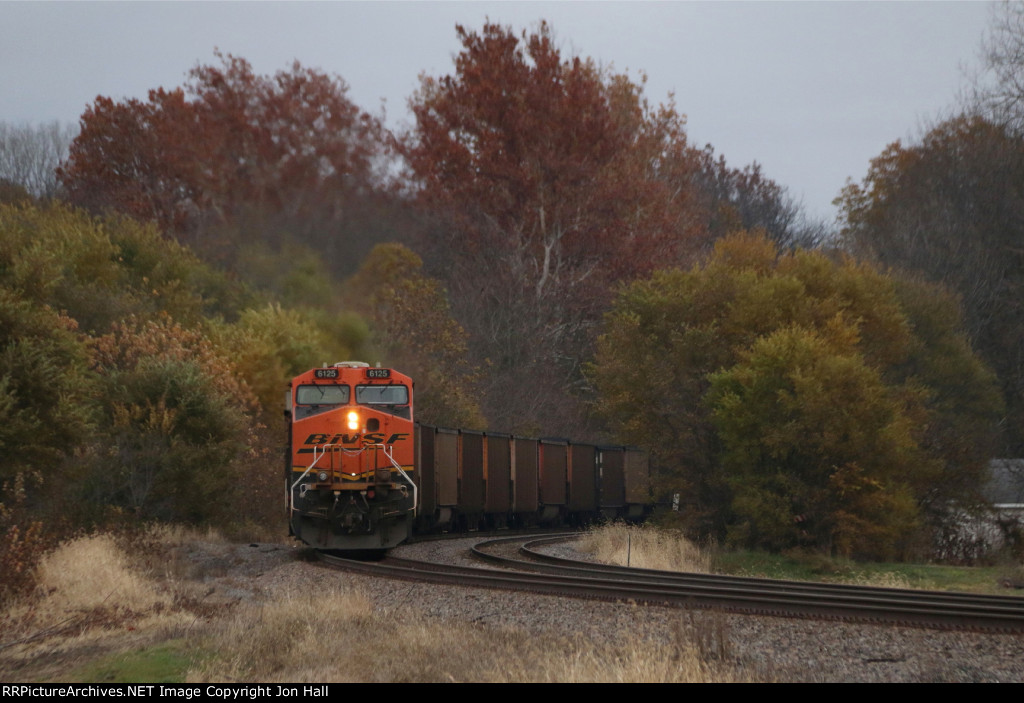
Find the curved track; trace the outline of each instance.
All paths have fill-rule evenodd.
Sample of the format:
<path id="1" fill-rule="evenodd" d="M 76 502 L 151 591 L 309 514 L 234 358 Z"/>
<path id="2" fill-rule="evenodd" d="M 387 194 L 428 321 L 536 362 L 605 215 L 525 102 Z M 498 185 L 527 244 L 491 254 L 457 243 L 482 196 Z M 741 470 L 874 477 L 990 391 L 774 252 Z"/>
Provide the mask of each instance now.
<path id="1" fill-rule="evenodd" d="M 562 559 L 537 552 L 535 547 L 573 538 L 563 534 L 555 536 L 513 537 L 483 541 L 473 548 L 473 556 L 504 568 L 500 570 L 457 566 L 390 557 L 379 563 L 365 563 L 322 554 L 320 559 L 332 567 L 369 574 L 446 584 L 508 589 L 558 595 L 687 607 L 710 608 L 735 612 L 890 623 L 949 629 L 961 629 L 1004 632 L 1024 632 L 1024 598 L 827 584 L 646 570 Z"/>

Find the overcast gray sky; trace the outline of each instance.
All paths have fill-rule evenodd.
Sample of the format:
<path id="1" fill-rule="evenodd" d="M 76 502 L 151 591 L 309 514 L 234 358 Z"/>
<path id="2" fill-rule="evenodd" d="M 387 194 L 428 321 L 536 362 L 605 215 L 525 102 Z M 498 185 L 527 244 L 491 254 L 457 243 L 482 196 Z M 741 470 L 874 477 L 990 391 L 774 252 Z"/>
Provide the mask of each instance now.
<path id="1" fill-rule="evenodd" d="M 978 48 L 989 19 L 989 2 L 120 2 L 0 2 L 0 120 L 11 122 L 74 121 L 97 95 L 144 98 L 149 88 L 180 86 L 191 66 L 214 61 L 213 48 L 249 59 L 258 73 L 273 73 L 294 61 L 342 76 L 351 86 L 350 97 L 363 108 L 375 112 L 385 100 L 389 126 L 397 128 L 407 121 L 406 102 L 418 84 L 418 74 L 449 74 L 458 45 L 453 26 L 481 27 L 486 18 L 521 29 L 547 19 L 565 53 L 576 53 L 648 78 L 646 94 L 656 104 L 673 92 L 680 111 L 687 115 L 691 142 L 712 144 L 734 166 L 760 161 L 767 175 L 788 188 L 814 216 L 833 217 L 831 203 L 847 178 L 862 179 L 870 161 L 891 141 L 916 135 L 920 125 L 951 107 L 966 71 L 977 65 Z"/>

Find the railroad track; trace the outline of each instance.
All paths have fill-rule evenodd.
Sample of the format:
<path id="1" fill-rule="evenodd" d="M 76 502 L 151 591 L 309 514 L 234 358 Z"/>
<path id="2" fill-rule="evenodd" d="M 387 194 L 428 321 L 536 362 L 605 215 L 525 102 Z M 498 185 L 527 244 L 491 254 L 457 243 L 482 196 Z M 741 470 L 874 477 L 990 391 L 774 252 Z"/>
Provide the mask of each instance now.
<path id="1" fill-rule="evenodd" d="M 389 557 L 380 562 L 366 563 L 322 554 L 320 558 L 328 566 L 367 574 L 444 584 L 516 590 L 555 595 L 789 617 L 802 617 L 885 623 L 934 628 L 1013 633 L 1024 632 L 1024 598 L 802 582 L 702 574 L 679 573 L 622 567 L 558 558 L 537 551 L 537 547 L 576 538 L 562 534 L 551 536 L 511 537 L 481 541 L 472 550 L 475 557 L 502 568 L 485 569 Z"/>

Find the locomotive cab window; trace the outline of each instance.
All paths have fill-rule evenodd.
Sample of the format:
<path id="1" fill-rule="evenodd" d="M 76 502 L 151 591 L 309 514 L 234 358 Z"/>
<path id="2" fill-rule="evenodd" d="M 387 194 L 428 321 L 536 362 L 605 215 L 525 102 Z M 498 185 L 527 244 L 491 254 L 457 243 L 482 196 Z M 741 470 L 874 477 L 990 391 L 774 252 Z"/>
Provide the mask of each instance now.
<path id="1" fill-rule="evenodd" d="M 324 384 L 326 385 L 300 385 L 296 391 L 296 402 L 295 415 L 296 419 L 300 419 L 323 412 L 331 410 L 332 406 L 348 404 L 350 396 L 350 388 L 346 385 Z"/>
<path id="2" fill-rule="evenodd" d="M 363 405 L 378 406 L 385 406 L 378 409 L 402 417 L 409 418 L 409 392 L 407 387 L 403 385 L 356 385 L 356 402 Z"/>

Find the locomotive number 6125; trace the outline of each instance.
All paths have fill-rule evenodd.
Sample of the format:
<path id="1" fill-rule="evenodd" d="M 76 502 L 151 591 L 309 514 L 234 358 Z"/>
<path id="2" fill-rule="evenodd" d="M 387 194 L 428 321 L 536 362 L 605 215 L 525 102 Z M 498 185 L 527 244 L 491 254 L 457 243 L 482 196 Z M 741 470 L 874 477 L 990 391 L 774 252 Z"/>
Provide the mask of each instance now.
<path id="1" fill-rule="evenodd" d="M 290 425 L 286 464 L 286 491 L 290 532 L 307 544 L 323 549 L 360 550 L 384 550 L 395 546 L 410 537 L 417 503 L 416 488 L 412 475 L 414 464 L 413 386 L 410 378 L 391 369 L 373 368 L 362 362 L 343 362 L 310 371 L 293 378 L 286 399 L 286 414 Z"/>

